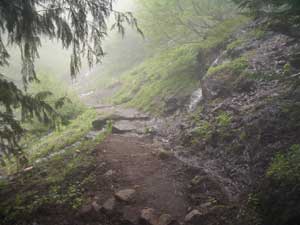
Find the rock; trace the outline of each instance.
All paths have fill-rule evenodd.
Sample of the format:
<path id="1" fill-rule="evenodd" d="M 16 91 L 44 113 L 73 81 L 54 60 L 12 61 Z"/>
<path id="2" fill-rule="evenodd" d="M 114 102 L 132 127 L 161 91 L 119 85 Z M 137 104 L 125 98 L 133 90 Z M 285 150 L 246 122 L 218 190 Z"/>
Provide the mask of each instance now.
<path id="1" fill-rule="evenodd" d="M 108 177 L 113 175 L 114 173 L 114 171 L 113 170 L 109 170 L 103 175 L 107 177 Z"/>
<path id="2" fill-rule="evenodd" d="M 192 179 L 191 184 L 194 185 L 199 185 L 203 179 L 204 178 L 200 176 L 196 176 Z"/>
<path id="3" fill-rule="evenodd" d="M 133 199 L 134 195 L 137 192 L 133 189 L 126 189 L 119 191 L 116 193 L 115 194 L 115 195 L 117 199 L 122 201 L 129 202 Z"/>
<path id="4" fill-rule="evenodd" d="M 85 205 L 80 209 L 78 214 L 81 216 L 83 216 L 89 214 L 93 211 L 93 208 L 91 204 L 87 204 L 89 205 Z"/>
<path id="5" fill-rule="evenodd" d="M 171 216 L 172 215 L 167 214 L 163 214 L 159 217 L 158 221 L 158 225 L 169 225 L 173 223 L 174 221 Z"/>
<path id="6" fill-rule="evenodd" d="M 28 172 L 32 170 L 33 170 L 33 166 L 29 166 L 31 167 L 28 167 L 24 169 L 23 168 L 23 172 Z"/>
<path id="7" fill-rule="evenodd" d="M 112 133 L 115 134 L 123 134 L 127 132 L 130 132 L 132 130 L 122 130 L 116 127 L 117 126 L 112 126 Z"/>
<path id="8" fill-rule="evenodd" d="M 101 208 L 101 206 L 96 202 L 98 201 L 94 201 L 92 204 L 92 209 L 93 207 L 94 211 L 98 212 Z"/>
<path id="9" fill-rule="evenodd" d="M 116 208 L 116 204 L 117 206 L 116 201 L 117 200 L 113 197 L 109 199 L 103 204 L 102 208 L 105 212 L 110 213 L 112 213 Z"/>
<path id="10" fill-rule="evenodd" d="M 197 225 L 200 224 L 201 219 L 203 215 L 199 212 L 201 211 L 196 210 L 192 210 L 191 212 L 187 214 L 185 218 L 185 222 L 189 224 L 193 224 Z"/>
<path id="11" fill-rule="evenodd" d="M 152 208 L 146 208 L 141 211 L 140 220 L 140 224 L 143 225 L 156 225 L 157 223 L 157 219 L 155 215 L 155 210 Z"/>
<path id="12" fill-rule="evenodd" d="M 170 97 L 166 99 L 165 98 L 165 102 L 164 111 L 165 115 L 169 115 L 173 114 L 179 109 L 185 106 L 186 103 L 190 97 L 191 96 L 185 96 L 181 97 Z"/>
<path id="13" fill-rule="evenodd" d="M 92 127 L 93 125 L 94 130 L 101 130 L 105 127 L 107 123 L 107 119 L 105 118 L 101 118 L 103 119 L 99 119 L 92 122 Z"/>
<path id="14" fill-rule="evenodd" d="M 159 153 L 157 154 L 160 159 L 162 160 L 166 160 L 170 158 L 172 154 L 171 153 L 171 152 L 161 149 L 157 152 Z"/>

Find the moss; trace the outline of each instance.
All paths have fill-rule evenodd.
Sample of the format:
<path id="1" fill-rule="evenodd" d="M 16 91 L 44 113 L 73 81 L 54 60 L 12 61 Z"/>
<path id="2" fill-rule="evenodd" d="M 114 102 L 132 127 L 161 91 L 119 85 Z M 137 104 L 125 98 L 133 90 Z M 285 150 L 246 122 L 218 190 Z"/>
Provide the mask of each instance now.
<path id="1" fill-rule="evenodd" d="M 300 199 L 299 195 L 300 191 L 299 183 L 300 181 L 300 147 L 299 143 L 291 146 L 289 150 L 286 153 L 282 152 L 277 154 L 271 163 L 267 171 L 265 180 L 265 185 L 262 186 L 257 194 L 258 204 L 256 204 L 257 210 L 263 220 L 263 224 L 290 224 L 291 221 L 299 221 Z"/>
<path id="2" fill-rule="evenodd" d="M 286 63 L 283 68 L 283 74 L 286 75 L 291 75 L 292 73 L 292 67 L 290 63 Z"/>
<path id="3" fill-rule="evenodd" d="M 253 37 L 257 39 L 261 39 L 266 35 L 266 31 L 262 29 L 257 28 L 255 29 L 250 31 L 247 35 L 249 38 Z"/>
<path id="4" fill-rule="evenodd" d="M 227 112 L 221 112 L 216 118 L 218 126 L 221 127 L 225 127 L 225 128 L 229 126 L 230 125 L 232 120 L 232 116 Z"/>
<path id="5" fill-rule="evenodd" d="M 277 154 L 267 171 L 267 176 L 272 177 L 275 179 L 280 180 L 288 180 L 291 182 L 300 182 L 300 152 L 300 147 L 299 143 L 294 145 L 293 144 L 287 154 L 283 154 L 281 153 Z"/>
<path id="6" fill-rule="evenodd" d="M 248 62 L 246 58 L 245 57 L 241 57 L 232 61 L 226 62 L 218 66 L 212 67 L 210 67 L 207 73 L 207 76 L 211 76 L 214 74 L 220 73 L 223 71 L 228 71 L 233 74 L 238 75 L 240 75 L 248 66 Z"/>
<path id="7" fill-rule="evenodd" d="M 112 99 L 113 103 L 118 104 L 126 102 L 127 106 L 131 106 L 157 114 L 162 113 L 164 106 L 164 99 L 170 96 L 182 97 L 190 94 L 191 90 L 196 89 L 199 84 L 197 70 L 198 69 L 197 60 L 198 47 L 193 45 L 191 46 L 184 46 L 168 50 L 148 60 L 128 74 L 123 75 L 121 81 L 123 85 L 120 91 L 114 95 Z"/>
<path id="8" fill-rule="evenodd" d="M 111 126 L 107 127 L 106 131 L 98 134 L 94 140 L 82 138 L 91 130 L 91 121 L 96 115 L 93 110 L 86 112 L 61 131 L 49 135 L 43 138 L 35 153 L 27 153 L 33 163 L 33 170 L 26 173 L 21 174 L 12 181 L 15 188 L 15 192 L 10 192 L 11 183 L 1 186 L 2 190 L 8 195 L 2 198 L 0 204 L 0 219 L 4 218 L 6 223 L 12 223 L 17 220 L 22 220 L 33 215 L 41 207 L 46 207 L 50 205 L 55 205 L 73 210 L 77 209 L 83 205 L 87 198 L 85 195 L 86 189 L 90 189 L 94 184 L 96 176 L 95 172 L 96 162 L 96 158 L 94 154 L 94 149 L 111 131 Z M 76 142 L 80 140 L 79 145 L 73 145 L 68 147 L 65 151 L 61 152 L 70 142 L 69 134 L 80 139 L 72 139 Z M 53 150 L 61 153 L 48 158 L 39 163 L 34 160 L 49 155 L 49 148 L 53 154 Z M 48 145 L 56 146 L 50 148 Z M 35 146 L 33 142 L 30 146 Z M 28 146 L 28 152 L 31 148 Z M 58 146 L 54 145 L 58 142 Z"/>
<path id="9" fill-rule="evenodd" d="M 137 108 L 157 115 L 162 114 L 165 104 L 165 99 L 174 96 L 181 98 L 188 96 L 199 86 L 200 75 L 199 73 L 200 69 L 197 59 L 199 52 L 203 52 L 203 54 L 207 54 L 224 43 L 236 29 L 247 22 L 248 18 L 242 16 L 234 19 L 228 20 L 220 24 L 208 32 L 207 37 L 204 41 L 193 44 L 187 44 L 171 48 L 163 51 L 146 60 L 140 65 L 122 76 L 119 82 L 122 84 L 122 88 L 109 101 L 115 104 L 120 104 L 124 103 L 128 106 Z"/>
<path id="10" fill-rule="evenodd" d="M 232 42 L 228 45 L 227 46 L 226 50 L 229 51 L 230 51 L 236 48 L 242 44 L 244 43 L 244 39 L 240 38 L 242 39 L 238 39 Z"/>
<path id="11" fill-rule="evenodd" d="M 207 121 L 203 120 L 202 120 L 198 122 L 194 131 L 197 136 L 197 137 L 194 138 L 202 138 L 206 140 L 210 138 L 212 134 L 213 128 L 212 124 Z M 196 141 L 195 139 L 194 141 Z"/>

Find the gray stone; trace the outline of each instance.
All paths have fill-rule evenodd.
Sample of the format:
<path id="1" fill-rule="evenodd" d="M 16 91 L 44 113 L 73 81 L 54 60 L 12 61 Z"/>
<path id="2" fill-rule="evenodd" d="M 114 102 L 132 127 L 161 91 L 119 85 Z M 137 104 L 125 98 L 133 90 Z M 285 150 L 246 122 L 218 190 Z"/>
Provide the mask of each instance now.
<path id="1" fill-rule="evenodd" d="M 133 189 L 126 189 L 119 191 L 116 193 L 115 192 L 115 197 L 119 200 L 127 202 L 129 202 L 133 199 L 134 195 L 137 192 Z"/>
<path id="2" fill-rule="evenodd" d="M 98 201 L 94 201 L 92 204 L 92 209 L 93 207 L 94 211 L 98 212 L 101 208 L 101 206 L 96 202 Z"/>
<path id="3" fill-rule="evenodd" d="M 103 175 L 107 177 L 108 177 L 113 175 L 114 173 L 114 171 L 113 170 L 109 170 Z"/>
<path id="4" fill-rule="evenodd" d="M 195 224 L 195 225 L 199 223 L 202 217 L 203 216 L 201 212 L 197 210 L 192 210 L 191 212 L 187 214 L 185 218 L 185 222 L 189 224 Z"/>
<path id="5" fill-rule="evenodd" d="M 166 160 L 172 157 L 172 153 L 169 151 L 163 150 L 165 149 L 162 149 L 158 150 L 158 157 L 162 160 Z"/>
<path id="6" fill-rule="evenodd" d="M 92 127 L 93 125 L 94 130 L 102 130 L 106 125 L 108 120 L 105 118 L 101 119 L 99 119 L 92 122 Z"/>
<path id="7" fill-rule="evenodd" d="M 159 225 L 170 225 L 173 221 L 174 223 L 174 221 L 171 216 L 172 215 L 167 214 L 163 214 L 159 217 L 158 224 Z"/>
<path id="8" fill-rule="evenodd" d="M 155 210 L 152 208 L 145 208 L 141 211 L 140 220 L 140 224 L 151 225 L 156 225 L 157 223 L 157 219 L 155 215 Z"/>
<path id="9" fill-rule="evenodd" d="M 89 205 L 85 205 L 80 209 L 79 214 L 81 216 L 83 216 L 92 212 L 93 210 L 93 208 L 91 204 L 87 204 Z"/>
<path id="10" fill-rule="evenodd" d="M 113 197 L 109 199 L 103 204 L 102 209 L 106 212 L 110 213 L 114 211 L 116 208 L 116 199 Z"/>

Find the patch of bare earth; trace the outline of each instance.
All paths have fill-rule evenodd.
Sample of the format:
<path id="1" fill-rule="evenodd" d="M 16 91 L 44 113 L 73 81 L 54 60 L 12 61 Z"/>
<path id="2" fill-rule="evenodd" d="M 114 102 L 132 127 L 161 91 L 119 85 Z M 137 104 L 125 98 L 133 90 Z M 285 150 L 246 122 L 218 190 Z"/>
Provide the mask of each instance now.
<path id="1" fill-rule="evenodd" d="M 105 203 L 105 201 L 113 196 L 118 191 L 126 189 L 134 189 L 135 193 L 131 201 L 122 207 L 121 212 L 124 218 L 132 222 L 137 221 L 141 213 L 144 208 L 153 208 L 157 216 L 164 214 L 169 214 L 178 221 L 182 221 L 187 212 L 188 207 L 187 188 L 186 186 L 191 178 L 184 172 L 186 169 L 183 164 L 172 156 L 160 157 L 159 150 L 151 144 L 151 141 L 144 137 L 130 137 L 118 135 L 110 135 L 106 140 L 97 147 L 99 167 L 104 165 L 107 171 L 103 174 L 97 174 L 97 180 L 103 182 L 103 186 L 97 186 L 100 188 L 96 194 L 98 204 Z"/>

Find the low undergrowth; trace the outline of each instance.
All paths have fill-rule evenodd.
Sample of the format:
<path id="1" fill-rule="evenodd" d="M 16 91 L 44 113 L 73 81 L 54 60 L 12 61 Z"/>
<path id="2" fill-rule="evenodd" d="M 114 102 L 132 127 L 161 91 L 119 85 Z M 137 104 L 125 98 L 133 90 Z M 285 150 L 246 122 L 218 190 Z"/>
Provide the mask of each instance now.
<path id="1" fill-rule="evenodd" d="M 214 50 L 224 43 L 236 29 L 246 23 L 248 19 L 244 17 L 237 17 L 237 18 L 226 21 L 215 28 L 208 32 L 206 39 L 200 42 L 190 43 L 165 50 L 143 62 L 142 64 L 129 72 L 121 76 L 120 82 L 122 86 L 121 90 L 116 93 L 111 100 L 114 104 L 122 104 L 155 114 L 162 114 L 167 99 L 175 96 L 179 99 L 192 95 L 190 94 L 199 87 L 200 78 L 203 75 L 201 71 L 205 70 L 209 65 L 202 65 L 199 61 L 199 53 L 205 53 L 206 57 L 210 54 L 214 53 Z"/>
<path id="2" fill-rule="evenodd" d="M 27 144 L 26 152 L 30 163 L 30 167 L 20 172 L 11 174 L 16 165 L 9 165 L 8 172 L 11 172 L 10 179 L 0 183 L 0 224 L 13 224 L 19 221 L 23 221 L 30 220 L 33 216 L 37 217 L 41 210 L 49 208 L 51 209 L 56 208 L 68 209 L 70 212 L 75 211 L 85 203 L 88 190 L 92 188 L 95 183 L 95 171 L 96 163 L 95 148 L 107 135 L 111 130 L 109 126 L 105 131 L 94 134 L 93 138 L 86 135 L 92 130 L 91 121 L 95 118 L 96 114 L 93 110 L 88 110 L 70 124 L 59 131 L 54 132 L 42 138 L 39 143 L 31 138 L 31 142 Z"/>
<path id="3" fill-rule="evenodd" d="M 265 180 L 258 193 L 256 193 L 250 202 L 251 206 L 256 209 L 262 220 L 265 224 L 297 224 L 300 218 L 299 215 L 300 206 L 299 201 L 300 200 L 299 195 L 300 189 L 299 185 L 300 181 L 300 144 L 294 144 L 287 151 L 278 153 L 274 158 L 267 171 Z"/>

